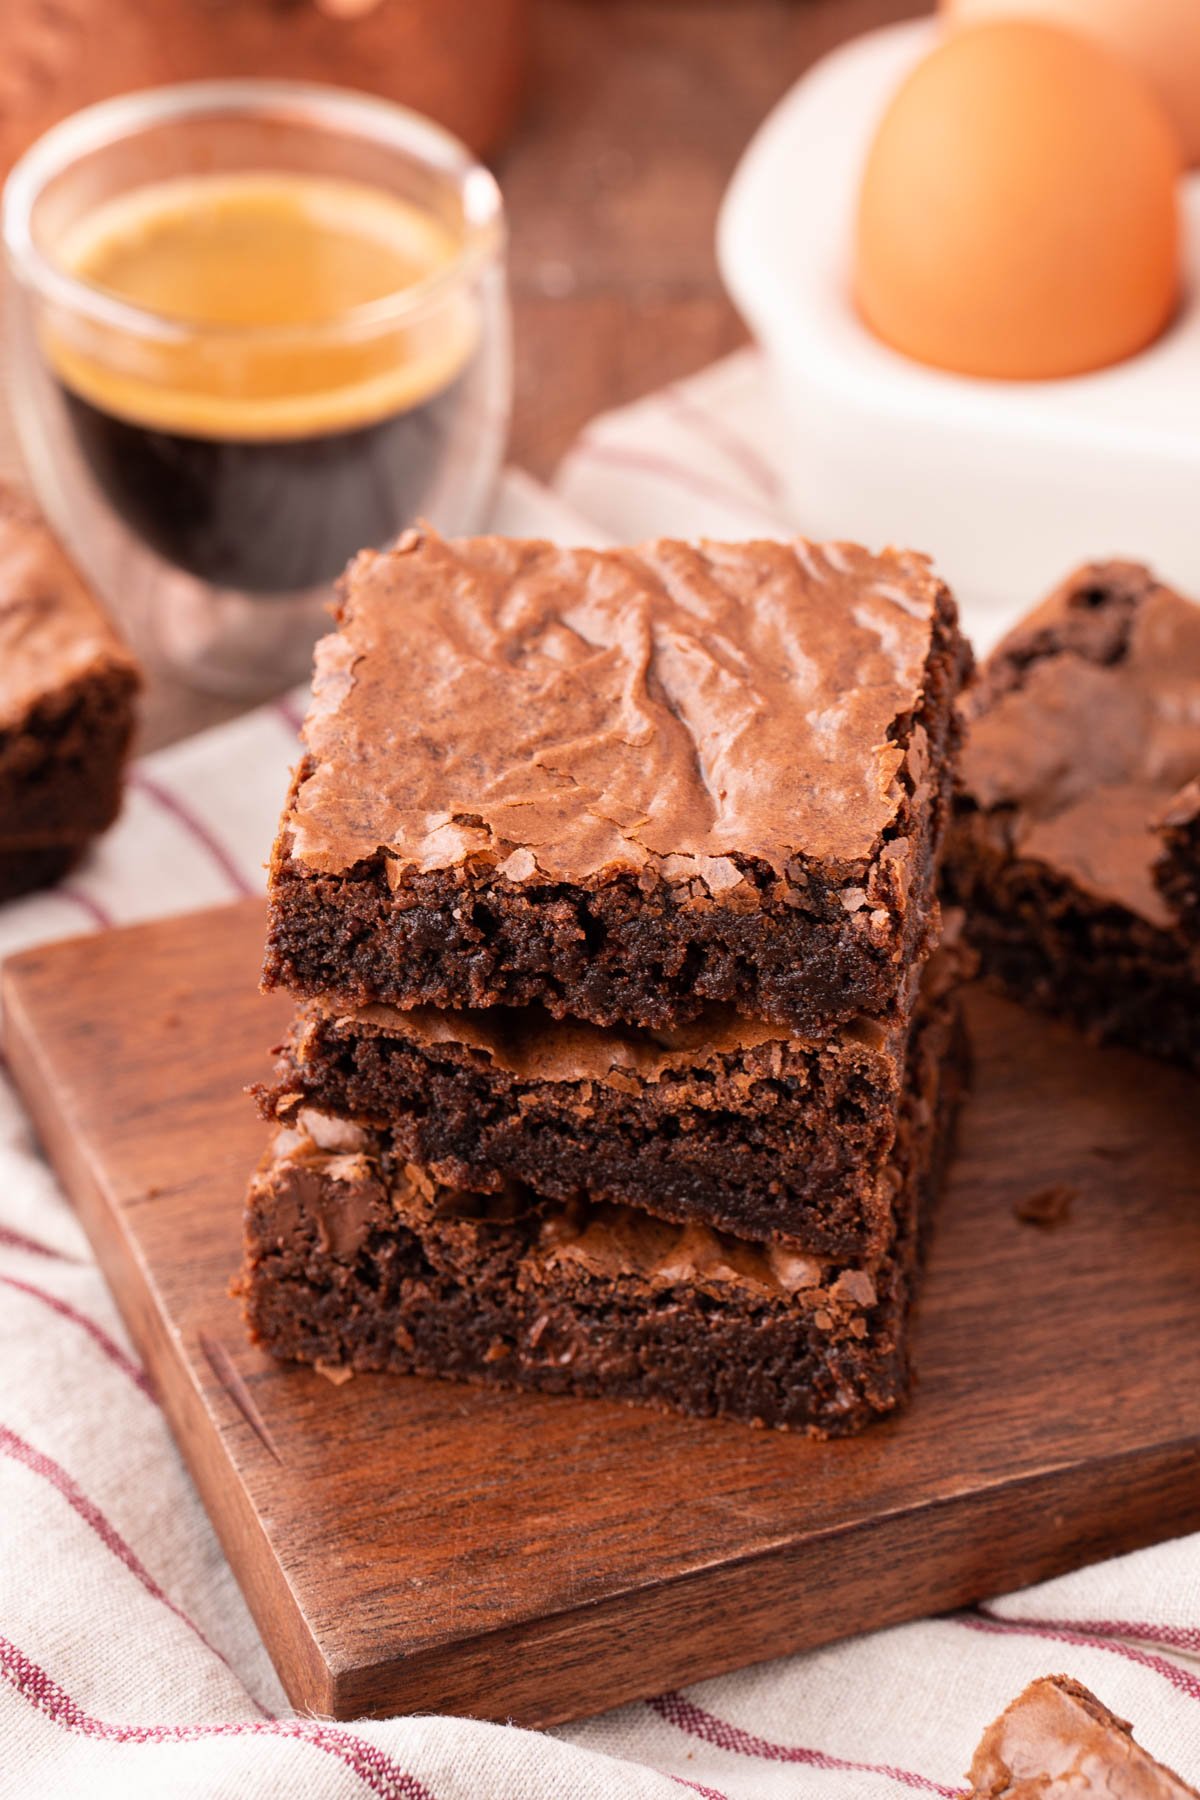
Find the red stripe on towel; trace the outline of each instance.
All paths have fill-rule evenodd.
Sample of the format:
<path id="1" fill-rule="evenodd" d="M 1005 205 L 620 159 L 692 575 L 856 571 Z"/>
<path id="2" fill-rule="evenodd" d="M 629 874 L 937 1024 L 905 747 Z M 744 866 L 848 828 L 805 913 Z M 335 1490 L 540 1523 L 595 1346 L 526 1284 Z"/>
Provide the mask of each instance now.
<path id="1" fill-rule="evenodd" d="M 428 1788 L 375 1746 L 331 1724 L 305 1718 L 188 1725 L 120 1725 L 91 1716 L 43 1670 L 7 1639 L 0 1635 L 0 1676 L 4 1677 L 23 1699 L 59 1727 L 87 1738 L 122 1745 L 183 1743 L 230 1737 L 269 1737 L 302 1741 L 338 1759 L 381 1800 L 434 1800 Z"/>
<path id="2" fill-rule="evenodd" d="M 37 1300 L 60 1316 L 69 1319 L 87 1333 L 110 1361 L 116 1365 L 149 1398 L 157 1404 L 157 1397 L 147 1374 L 101 1326 L 65 1301 L 34 1284 L 6 1274 L 0 1274 L 0 1283 Z"/>
<path id="3" fill-rule="evenodd" d="M 248 895 L 255 891 L 243 875 L 233 857 L 202 819 L 175 795 L 170 789 L 146 776 L 140 769 L 130 774 L 130 782 L 177 821 L 194 841 L 200 845 L 238 894 Z"/>
<path id="4" fill-rule="evenodd" d="M 960 1790 L 944 1786 L 921 1774 L 894 1766 L 841 1758 L 820 1750 L 777 1744 L 707 1712 L 678 1692 L 667 1692 L 646 1702 L 666 1722 L 691 1735 L 730 1753 L 766 1761 L 803 1765 L 829 1771 L 864 1772 L 883 1776 L 901 1785 L 954 1800 Z"/>
<path id="5" fill-rule="evenodd" d="M 201 1629 L 168 1595 L 141 1562 L 136 1553 L 99 1507 L 91 1500 L 65 1468 L 46 1453 L 38 1449 L 0 1422 L 0 1454 L 5 1454 L 50 1484 L 151 1596 L 164 1605 L 197 1637 L 204 1647 L 234 1673 L 225 1656 L 210 1642 Z"/>

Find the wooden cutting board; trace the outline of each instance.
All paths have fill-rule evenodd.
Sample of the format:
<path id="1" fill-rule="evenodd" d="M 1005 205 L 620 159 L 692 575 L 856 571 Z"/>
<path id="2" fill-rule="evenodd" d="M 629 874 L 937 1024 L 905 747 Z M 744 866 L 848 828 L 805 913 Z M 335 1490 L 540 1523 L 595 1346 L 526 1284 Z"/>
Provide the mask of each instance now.
<path id="1" fill-rule="evenodd" d="M 43 947 L 9 961 L 3 979 L 8 1059 L 46 1147 L 79 1211 L 293 1703 L 334 1717 L 429 1708 L 542 1726 L 748 1662 L 966 1602 L 1200 1525 L 1200 1088 L 1185 1076 L 1121 1053 L 1089 1050 L 1071 1032 L 978 993 L 970 999 L 977 1074 L 934 1244 L 917 1336 L 919 1388 L 908 1412 L 854 1440 L 828 1444 L 599 1402 L 504 1394 L 431 1381 L 361 1376 L 339 1386 L 251 1350 L 226 1287 L 238 1263 L 241 1193 L 266 1136 L 243 1089 L 265 1072 L 289 1004 L 255 991 L 263 918 L 257 902 Z M 1065 1208 L 1066 1219 L 1047 1229 L 1017 1215 Z"/>

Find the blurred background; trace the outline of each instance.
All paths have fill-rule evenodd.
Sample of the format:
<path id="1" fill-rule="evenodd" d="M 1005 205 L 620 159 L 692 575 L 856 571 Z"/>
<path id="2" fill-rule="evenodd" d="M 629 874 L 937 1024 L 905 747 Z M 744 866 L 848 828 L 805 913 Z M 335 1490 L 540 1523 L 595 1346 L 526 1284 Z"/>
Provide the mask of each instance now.
<path id="1" fill-rule="evenodd" d="M 910 0 L 4 0 L 4 53 L 0 63 L 0 153 L 5 165 L 51 121 L 108 94 L 161 82 L 229 74 L 267 74 L 317 79 L 374 89 L 433 114 L 485 153 L 501 179 L 509 211 L 517 364 L 511 459 L 545 477 L 591 417 L 702 366 L 747 339 L 717 276 L 713 233 L 719 202 L 739 156 L 769 109 L 808 67 L 844 39 L 931 10 Z M 11 430 L 0 431 L 0 476 L 19 467 Z"/>
<path id="2" fill-rule="evenodd" d="M 58 119 L 119 92 L 230 75 L 313 80 L 394 100 L 444 123 L 495 170 L 507 209 L 515 368 L 507 462 L 553 485 L 579 524 L 621 537 L 795 529 L 813 537 L 911 545 L 934 553 L 980 649 L 1083 559 L 1122 554 L 1149 561 L 1186 592 L 1200 585 L 1200 554 L 1191 522 L 1200 451 L 1191 402 L 1200 341 L 1200 0 L 939 0 L 851 0 L 86 0 L 6 0 L 0 77 L 0 167 Z M 673 506 L 647 471 L 700 453 L 666 439 L 663 414 L 697 413 L 697 395 L 724 438 L 769 476 L 755 507 L 724 508 L 710 479 L 701 509 Z M 152 684 L 143 739 L 148 748 L 230 714 L 237 704 L 184 691 L 169 676 Z M 0 407 L 0 479 L 21 469 L 11 420 Z M 610 517 L 595 465 L 622 466 L 619 518 Z M 9 320 L 9 398 L 20 397 L 24 339 Z M 721 375 L 721 361 L 748 341 L 748 320 L 765 354 Z M 603 415 L 665 389 L 665 402 L 621 423 Z M 681 396 L 672 383 L 718 364 Z M 135 586 L 122 564 L 113 607 Z M 68 538 L 76 516 L 68 505 L 55 522 Z"/>

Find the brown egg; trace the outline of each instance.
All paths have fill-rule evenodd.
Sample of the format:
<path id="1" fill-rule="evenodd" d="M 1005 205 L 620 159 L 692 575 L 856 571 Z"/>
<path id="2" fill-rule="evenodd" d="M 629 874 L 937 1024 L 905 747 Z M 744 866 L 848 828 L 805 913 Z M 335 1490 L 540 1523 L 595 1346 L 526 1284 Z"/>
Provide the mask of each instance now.
<path id="1" fill-rule="evenodd" d="M 913 70 L 891 102 L 870 149 L 862 181 L 856 228 L 855 297 L 863 318 L 884 341 L 922 362 L 969 375 L 1015 379 L 1063 377 L 1102 367 L 1135 353 L 1157 337 L 1176 309 L 1179 279 L 1178 140 L 1163 107 L 1141 78 L 1090 39 L 1040 22 L 1012 19 L 976 25 L 952 34 Z"/>
<path id="2" fill-rule="evenodd" d="M 986 18 L 1018 15 L 1034 17 L 1091 35 L 1134 66 L 1157 91 L 1180 134 L 1187 163 L 1200 164 L 1200 4 L 1195 0 L 941 0 L 942 11 L 950 23 L 968 25 Z"/>

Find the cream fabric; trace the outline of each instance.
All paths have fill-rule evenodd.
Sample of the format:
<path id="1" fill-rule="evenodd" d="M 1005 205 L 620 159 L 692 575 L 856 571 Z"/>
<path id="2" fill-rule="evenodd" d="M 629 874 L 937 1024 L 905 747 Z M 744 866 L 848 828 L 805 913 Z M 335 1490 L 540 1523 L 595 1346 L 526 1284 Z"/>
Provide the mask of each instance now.
<path id="1" fill-rule="evenodd" d="M 1171 1542 L 950 1618 L 924 1622 L 722 1677 L 543 1735 L 429 1716 L 338 1726 L 292 1715 L 74 1216 L 42 1160 L 13 1092 L 0 1077 L 0 1795 L 24 1800 L 162 1800 L 162 1796 L 362 1800 L 663 1800 L 682 1791 L 737 1800 L 881 1800 L 904 1793 L 953 1795 L 983 1726 L 1034 1675 L 1066 1670 L 1135 1722 L 1140 1741 L 1194 1782 L 1200 1780 L 1200 1538 Z M 262 886 L 262 868 L 294 748 L 298 696 L 145 760 L 135 772 L 123 821 L 62 888 L 0 909 L 0 955 L 44 939 L 219 902 Z M 557 500 L 518 476 L 505 482 L 497 528 L 595 541 L 667 532 L 743 535 L 779 528 L 783 500 L 767 396 L 756 357 L 746 352 L 676 390 L 596 424 L 564 465 Z"/>

